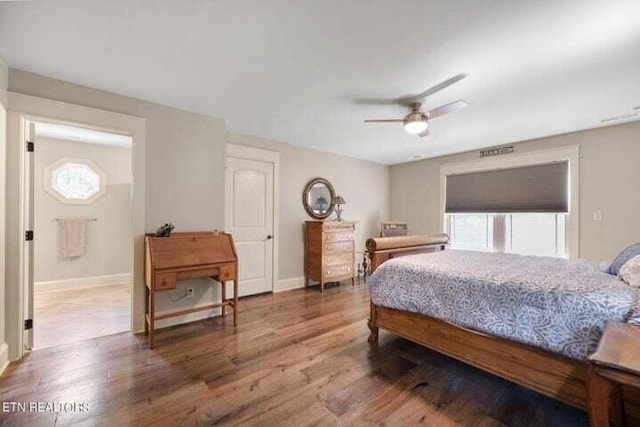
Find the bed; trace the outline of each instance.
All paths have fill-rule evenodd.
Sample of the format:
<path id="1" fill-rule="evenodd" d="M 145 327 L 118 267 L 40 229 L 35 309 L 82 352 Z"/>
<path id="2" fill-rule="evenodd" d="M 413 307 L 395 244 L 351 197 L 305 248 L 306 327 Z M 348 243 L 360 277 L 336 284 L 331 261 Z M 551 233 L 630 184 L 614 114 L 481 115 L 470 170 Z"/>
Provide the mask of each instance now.
<path id="1" fill-rule="evenodd" d="M 638 292 L 605 272 L 602 264 L 589 261 L 447 250 L 448 237 L 444 235 L 369 239 L 367 243 L 373 274 L 368 282 L 371 301 L 369 342 L 377 342 L 380 328 L 576 407 L 586 409 L 587 356 L 597 345 L 605 321 L 612 320 L 623 322 L 637 320 Z"/>

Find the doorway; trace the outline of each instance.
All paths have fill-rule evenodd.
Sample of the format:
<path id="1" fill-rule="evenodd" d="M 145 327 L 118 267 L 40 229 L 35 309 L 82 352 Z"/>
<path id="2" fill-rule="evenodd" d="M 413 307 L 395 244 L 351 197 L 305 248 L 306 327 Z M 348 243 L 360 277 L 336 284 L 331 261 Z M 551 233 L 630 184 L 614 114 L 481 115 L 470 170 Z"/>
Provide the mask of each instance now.
<path id="1" fill-rule="evenodd" d="M 32 330 L 27 329 L 26 347 L 35 350 L 52 347 L 112 334 L 130 331 L 131 324 L 132 254 L 133 237 L 132 216 L 132 137 L 114 132 L 50 121 L 33 121 L 28 123 L 33 150 L 27 160 L 27 172 L 26 199 L 31 201 L 31 212 L 25 212 L 34 231 L 30 254 L 31 276 L 26 282 L 28 286 L 26 312 L 32 314 Z"/>

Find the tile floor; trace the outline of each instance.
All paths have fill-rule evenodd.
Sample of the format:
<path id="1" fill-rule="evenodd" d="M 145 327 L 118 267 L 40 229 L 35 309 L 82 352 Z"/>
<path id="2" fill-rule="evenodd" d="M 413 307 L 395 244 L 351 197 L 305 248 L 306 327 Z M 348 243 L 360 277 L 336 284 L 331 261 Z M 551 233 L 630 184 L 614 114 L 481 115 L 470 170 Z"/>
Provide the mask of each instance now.
<path id="1" fill-rule="evenodd" d="M 42 349 L 123 332 L 130 330 L 130 293 L 129 284 L 117 284 L 90 288 L 55 291 L 38 291 L 36 288 L 34 304 L 34 349 Z"/>

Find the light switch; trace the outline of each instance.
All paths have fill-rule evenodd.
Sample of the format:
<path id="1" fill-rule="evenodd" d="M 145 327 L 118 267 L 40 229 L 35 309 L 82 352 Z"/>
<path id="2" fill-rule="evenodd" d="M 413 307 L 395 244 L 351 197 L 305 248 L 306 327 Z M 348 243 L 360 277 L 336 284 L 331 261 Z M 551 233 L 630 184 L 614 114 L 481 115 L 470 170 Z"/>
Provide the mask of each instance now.
<path id="1" fill-rule="evenodd" d="M 603 217 L 602 216 L 602 211 L 598 210 L 593 212 L 593 220 L 596 221 L 602 221 Z"/>

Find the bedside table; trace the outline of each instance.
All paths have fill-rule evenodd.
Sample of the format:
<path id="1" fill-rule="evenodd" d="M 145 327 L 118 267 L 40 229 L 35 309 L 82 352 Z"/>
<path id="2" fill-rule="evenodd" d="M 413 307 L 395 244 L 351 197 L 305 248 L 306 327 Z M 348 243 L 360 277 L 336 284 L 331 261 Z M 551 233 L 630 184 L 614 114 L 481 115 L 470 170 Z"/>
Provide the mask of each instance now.
<path id="1" fill-rule="evenodd" d="M 602 338 L 595 353 L 589 357 L 588 396 L 588 405 L 590 425 L 594 427 L 609 427 L 609 401 L 614 405 L 613 411 L 615 426 L 622 426 L 626 425 L 625 413 L 621 389 L 622 385 L 628 386 L 640 389 L 640 326 L 636 326 L 622 323 L 609 321 L 606 325 Z"/>

